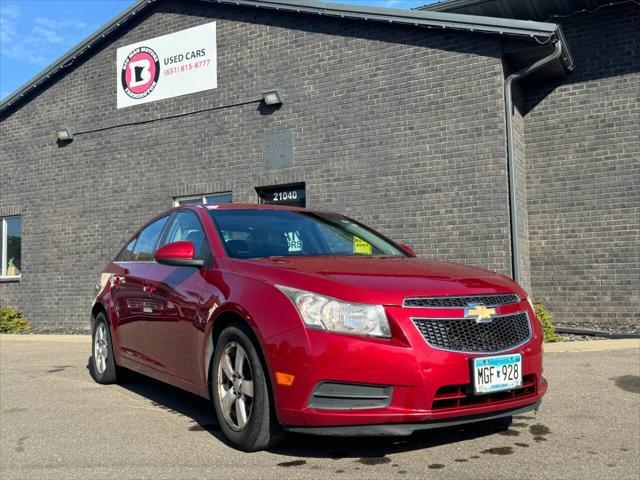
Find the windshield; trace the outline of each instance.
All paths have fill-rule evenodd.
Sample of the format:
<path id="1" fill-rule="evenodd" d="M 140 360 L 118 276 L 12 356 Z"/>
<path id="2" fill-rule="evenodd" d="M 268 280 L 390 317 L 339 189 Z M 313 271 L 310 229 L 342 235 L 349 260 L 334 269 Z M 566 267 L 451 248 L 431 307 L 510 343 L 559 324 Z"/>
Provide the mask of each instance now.
<path id="1" fill-rule="evenodd" d="M 210 214 L 223 241 L 228 255 L 235 258 L 253 258 L 279 256 L 359 255 L 376 256 L 407 256 L 398 247 L 371 230 L 340 215 L 335 214 L 299 211 L 281 210 L 234 209 L 232 210 L 210 210 Z"/>

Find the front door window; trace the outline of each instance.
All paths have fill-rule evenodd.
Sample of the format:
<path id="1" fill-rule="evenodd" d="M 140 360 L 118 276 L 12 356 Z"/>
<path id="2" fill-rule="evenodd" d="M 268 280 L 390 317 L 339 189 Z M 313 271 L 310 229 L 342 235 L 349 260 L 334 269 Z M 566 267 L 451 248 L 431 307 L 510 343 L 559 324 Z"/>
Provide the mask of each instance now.
<path id="1" fill-rule="evenodd" d="M 205 233 L 201 224 L 195 213 L 190 211 L 185 210 L 178 212 L 163 242 L 163 245 L 179 241 L 189 241 L 194 245 L 195 251 L 195 258 L 205 260 L 209 257 L 209 248 Z"/>

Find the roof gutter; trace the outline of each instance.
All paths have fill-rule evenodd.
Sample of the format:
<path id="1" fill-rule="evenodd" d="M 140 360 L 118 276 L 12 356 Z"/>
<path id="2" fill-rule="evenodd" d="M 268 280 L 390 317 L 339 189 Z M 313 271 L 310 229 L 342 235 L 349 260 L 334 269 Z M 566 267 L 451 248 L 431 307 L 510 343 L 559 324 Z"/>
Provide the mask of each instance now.
<path id="1" fill-rule="evenodd" d="M 517 282 L 521 282 L 520 265 L 520 249 L 519 240 L 517 199 L 516 184 L 516 172 L 513 141 L 513 110 L 512 83 L 540 69 L 561 56 L 563 52 L 563 43 L 559 38 L 554 40 L 554 48 L 553 52 L 525 68 L 511 74 L 505 80 L 504 90 L 506 129 L 506 144 L 508 173 L 509 195 L 510 217 L 510 226 L 512 257 L 512 277 Z"/>
<path id="2" fill-rule="evenodd" d="M 446 28 L 493 34 L 517 36 L 529 38 L 536 37 L 547 39 L 554 35 L 556 31 L 556 25 L 552 23 L 472 15 L 391 8 L 372 7 L 307 0 L 203 0 L 208 2 L 271 9 L 285 12 L 306 13 L 342 18 L 351 18 L 361 20 L 379 21 L 387 23 L 397 23 L 436 28 Z"/>

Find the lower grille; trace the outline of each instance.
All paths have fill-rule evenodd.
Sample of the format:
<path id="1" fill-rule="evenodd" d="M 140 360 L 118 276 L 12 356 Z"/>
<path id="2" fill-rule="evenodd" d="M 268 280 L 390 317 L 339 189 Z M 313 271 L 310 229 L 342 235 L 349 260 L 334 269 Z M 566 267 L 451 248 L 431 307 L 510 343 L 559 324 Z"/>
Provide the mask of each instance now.
<path id="1" fill-rule="evenodd" d="M 499 403 L 522 397 L 533 396 L 536 394 L 536 379 L 535 375 L 532 374 L 523 376 L 523 383 L 521 387 L 511 390 L 481 395 L 474 395 L 472 386 L 468 384 L 464 385 L 451 385 L 439 388 L 435 396 L 432 405 L 432 410 L 443 410 L 445 409 Z"/>
<path id="2" fill-rule="evenodd" d="M 478 353 L 490 353 L 502 351 L 518 346 L 528 340 L 531 334 L 529 319 L 527 313 L 522 313 L 495 317 L 488 323 L 478 323 L 473 319 L 451 319 L 413 318 L 414 323 L 429 345 L 437 348 L 454 351 Z"/>
<path id="3" fill-rule="evenodd" d="M 388 406 L 390 403 L 393 391 L 392 387 L 388 386 L 382 386 L 358 384 L 352 384 L 332 382 L 320 382 L 314 389 L 308 404 L 308 408 L 346 410 L 368 408 L 382 408 Z"/>

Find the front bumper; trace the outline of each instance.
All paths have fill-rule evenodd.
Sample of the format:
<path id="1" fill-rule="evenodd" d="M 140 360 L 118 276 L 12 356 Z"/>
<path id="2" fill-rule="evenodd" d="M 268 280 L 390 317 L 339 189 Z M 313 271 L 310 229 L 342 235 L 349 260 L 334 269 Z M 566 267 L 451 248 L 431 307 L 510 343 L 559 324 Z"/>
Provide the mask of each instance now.
<path id="1" fill-rule="evenodd" d="M 325 427 L 284 427 L 285 430 L 290 432 L 316 435 L 339 436 L 408 436 L 417 431 L 457 426 L 484 421 L 493 420 L 510 416 L 523 414 L 533 410 L 537 411 L 542 401 L 540 400 L 532 404 L 519 408 L 497 412 L 467 416 L 451 420 L 446 419 L 420 423 L 410 423 L 388 424 L 343 426 Z"/>
<path id="2" fill-rule="evenodd" d="M 470 384 L 470 362 L 473 357 L 493 355 L 463 353 L 436 349 L 427 344 L 410 319 L 425 312 L 400 307 L 386 307 L 392 331 L 392 339 L 366 338 L 301 328 L 270 339 L 270 351 L 276 353 L 270 358 L 271 370 L 285 372 L 295 376 L 295 382 L 291 386 L 274 385 L 277 415 L 281 424 L 288 430 L 322 434 L 325 429 L 330 435 L 391 434 L 465 423 L 511 415 L 521 409 L 536 409 L 548 387 L 542 375 L 542 332 L 526 301 L 503 309 L 515 311 L 527 310 L 531 319 L 532 334 L 530 340 L 516 348 L 499 354 L 518 353 L 522 355 L 522 374 L 531 386 L 517 395 L 471 398 L 451 403 L 438 402 L 443 388 L 455 386 L 464 392 Z M 391 399 L 381 407 L 344 409 L 314 408 L 313 391 L 324 382 L 390 387 L 392 391 Z"/>

